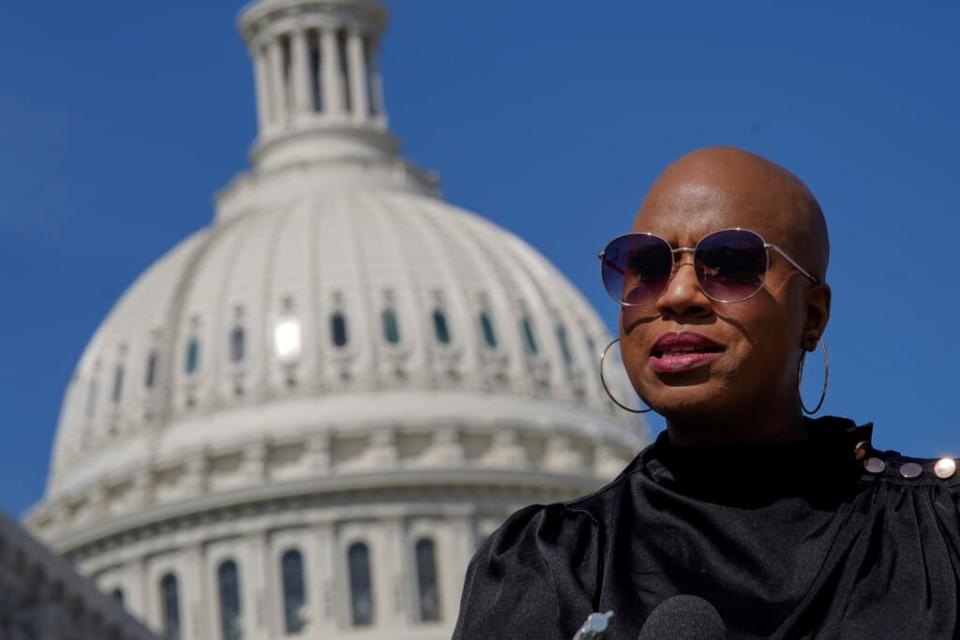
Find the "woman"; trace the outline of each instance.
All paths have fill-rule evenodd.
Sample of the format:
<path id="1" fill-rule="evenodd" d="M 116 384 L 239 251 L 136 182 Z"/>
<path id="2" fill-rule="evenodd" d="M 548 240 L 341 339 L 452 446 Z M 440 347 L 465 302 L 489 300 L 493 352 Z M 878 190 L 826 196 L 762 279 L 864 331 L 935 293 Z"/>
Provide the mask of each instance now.
<path id="1" fill-rule="evenodd" d="M 455 638 L 571 638 L 591 612 L 614 611 L 607 637 L 618 638 L 657 637 L 650 624 L 684 625 L 684 614 L 656 608 L 678 595 L 695 596 L 716 608 L 729 638 L 960 638 L 960 481 L 954 460 L 924 461 L 872 449 L 870 425 L 860 426 L 840 417 L 806 418 L 799 389 L 803 355 L 818 348 L 829 317 L 831 295 L 825 279 L 829 254 L 827 230 L 819 205 L 805 185 L 781 166 L 732 147 L 696 151 L 671 165 L 650 189 L 629 235 L 613 240 L 601 256 L 606 289 L 621 306 L 620 335 L 622 358 L 634 389 L 649 406 L 666 418 L 667 429 L 610 484 L 590 496 L 562 504 L 526 507 L 516 513 L 477 551 L 467 574 Z"/>

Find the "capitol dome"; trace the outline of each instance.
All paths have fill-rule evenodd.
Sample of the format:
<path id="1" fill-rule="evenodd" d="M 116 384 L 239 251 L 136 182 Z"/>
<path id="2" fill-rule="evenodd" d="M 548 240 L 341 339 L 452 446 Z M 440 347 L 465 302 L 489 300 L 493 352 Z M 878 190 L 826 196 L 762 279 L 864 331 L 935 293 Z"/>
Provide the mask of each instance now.
<path id="1" fill-rule="evenodd" d="M 235 640 L 283 637 L 449 638 L 466 564 L 477 544 L 512 510 L 526 503 L 557 500 L 588 492 L 616 474 L 646 442 L 644 422 L 614 407 L 602 390 L 597 369 L 599 352 L 609 339 L 603 324 L 579 292 L 529 244 L 485 219 L 441 201 L 436 177 L 402 158 L 387 125 L 375 58 L 387 11 L 375 0 L 260 0 L 243 9 L 239 24 L 254 63 L 260 132 L 251 154 L 253 166 L 217 195 L 215 220 L 157 260 L 125 293 L 92 337 L 65 392 L 46 495 L 27 519 L 31 528 L 166 638 Z M 615 382 L 624 398 L 629 388 L 622 376 Z"/>
<path id="2" fill-rule="evenodd" d="M 220 220 L 182 242 L 148 270 L 121 299 L 87 347 L 65 398 L 50 481 L 50 497 L 64 496 L 115 475 L 178 461 L 190 450 L 232 448 L 245 441 L 293 442 L 319 430 L 351 437 L 369 432 L 369 424 L 393 429 L 434 422 L 523 419 L 544 437 L 563 434 L 557 422 L 568 422 L 566 435 L 597 440 L 617 437 L 622 430 L 599 383 L 595 353 L 607 338 L 600 320 L 570 283 L 524 241 L 483 219 L 427 195 L 380 188 L 333 189 L 305 175 L 289 202 L 255 203 L 241 215 Z M 407 458 L 408 442 L 396 442 L 405 452 L 397 462 L 416 464 L 416 457 Z"/>

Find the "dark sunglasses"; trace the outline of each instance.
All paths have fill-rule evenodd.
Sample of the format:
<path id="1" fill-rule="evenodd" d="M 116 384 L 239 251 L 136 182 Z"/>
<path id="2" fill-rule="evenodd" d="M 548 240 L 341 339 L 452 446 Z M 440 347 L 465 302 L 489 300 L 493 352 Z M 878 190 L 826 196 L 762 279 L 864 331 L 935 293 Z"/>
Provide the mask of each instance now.
<path id="1" fill-rule="evenodd" d="M 744 301 L 761 290 L 769 264 L 768 249 L 773 249 L 815 285 L 820 282 L 775 244 L 768 243 L 757 233 L 748 229 L 732 228 L 714 232 L 702 238 L 695 247 L 672 248 L 666 240 L 648 233 L 633 233 L 614 238 L 598 256 L 602 264 L 602 279 L 608 295 L 620 305 L 635 307 L 651 304 L 665 291 L 679 264 L 676 254 L 693 253 L 694 270 L 700 287 L 704 294 L 714 301 L 727 303 Z"/>

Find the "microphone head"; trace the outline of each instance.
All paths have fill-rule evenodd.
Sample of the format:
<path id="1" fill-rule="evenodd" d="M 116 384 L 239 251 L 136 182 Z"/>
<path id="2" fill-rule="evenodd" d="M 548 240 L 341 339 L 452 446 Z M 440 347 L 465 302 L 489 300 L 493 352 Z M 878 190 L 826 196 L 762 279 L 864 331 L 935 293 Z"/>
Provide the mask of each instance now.
<path id="1" fill-rule="evenodd" d="M 726 640 L 727 636 L 726 626 L 716 608 L 704 599 L 693 595 L 679 595 L 664 600 L 651 612 L 640 633 L 638 640 Z"/>

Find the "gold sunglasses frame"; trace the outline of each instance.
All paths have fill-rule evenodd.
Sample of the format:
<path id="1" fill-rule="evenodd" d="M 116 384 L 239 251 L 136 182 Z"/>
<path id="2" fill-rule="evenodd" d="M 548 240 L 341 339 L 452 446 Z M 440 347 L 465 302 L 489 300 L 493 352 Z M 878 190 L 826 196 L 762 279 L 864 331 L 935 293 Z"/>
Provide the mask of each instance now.
<path id="1" fill-rule="evenodd" d="M 769 250 L 773 250 L 780 254 L 791 265 L 814 284 L 820 284 L 819 280 L 802 267 L 797 261 L 777 245 L 767 242 L 761 234 L 750 229 L 738 227 L 720 229 L 709 233 L 701 238 L 694 247 L 680 247 L 674 248 L 664 239 L 652 233 L 646 232 L 635 232 L 621 235 L 616 237 L 607 243 L 607 249 L 613 243 L 623 238 L 635 236 L 647 236 L 661 241 L 669 247 L 673 258 L 672 270 L 666 281 L 663 291 L 661 291 L 649 301 L 638 304 L 630 304 L 622 300 L 615 300 L 607 289 L 603 276 L 604 267 L 608 264 L 605 260 L 606 249 L 598 252 L 597 256 L 601 262 L 601 280 L 604 284 L 604 289 L 613 300 L 624 307 L 643 307 L 654 303 L 664 292 L 680 266 L 675 254 L 691 253 L 695 255 L 697 250 L 705 240 L 717 234 L 729 231 L 739 231 L 753 234 L 761 241 L 766 252 L 765 256 L 766 261 L 760 286 L 746 297 L 735 300 L 725 300 L 714 297 L 707 293 L 694 268 L 694 272 L 697 279 L 698 286 L 705 296 L 716 302 L 729 303 L 741 302 L 750 299 L 763 288 L 763 283 L 770 265 L 770 259 Z M 609 266 L 619 271 L 610 262 Z"/>

